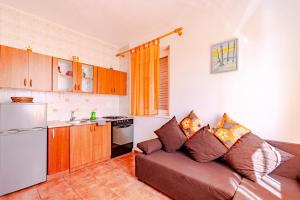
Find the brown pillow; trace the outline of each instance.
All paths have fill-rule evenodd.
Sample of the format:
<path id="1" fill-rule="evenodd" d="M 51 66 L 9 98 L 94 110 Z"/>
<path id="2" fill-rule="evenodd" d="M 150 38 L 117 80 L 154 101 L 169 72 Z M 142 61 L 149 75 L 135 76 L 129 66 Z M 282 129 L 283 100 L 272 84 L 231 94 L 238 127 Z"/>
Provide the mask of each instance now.
<path id="1" fill-rule="evenodd" d="M 164 150 L 167 152 L 174 152 L 180 148 L 181 148 L 187 139 L 187 138 L 182 131 L 178 125 L 175 115 L 172 119 L 165 124 L 159 129 L 153 132 L 155 132 L 155 133 L 159 138 L 163 145 Z"/>
<path id="2" fill-rule="evenodd" d="M 202 128 L 193 135 L 184 145 L 187 151 L 194 160 L 200 162 L 209 162 L 214 160 L 222 156 L 226 153 L 228 149 L 211 133 L 207 130 L 209 130 L 209 126 L 207 126 Z"/>
<path id="3" fill-rule="evenodd" d="M 283 158 L 278 150 L 253 133 L 248 133 L 239 139 L 229 151 L 225 154 L 224 159 L 230 166 L 240 174 L 251 180 L 255 182 L 260 179 L 264 176 L 270 173 L 285 161 L 289 159 L 289 158 L 285 157 L 283 161 L 282 157 Z M 286 156 L 289 153 L 285 152 Z M 291 154 L 290 158 L 293 157 Z"/>
<path id="4" fill-rule="evenodd" d="M 146 154 L 151 154 L 151 153 L 159 150 L 162 149 L 162 144 L 158 138 L 156 138 L 154 139 L 149 140 L 142 142 L 138 143 L 137 146 L 140 149 Z"/>

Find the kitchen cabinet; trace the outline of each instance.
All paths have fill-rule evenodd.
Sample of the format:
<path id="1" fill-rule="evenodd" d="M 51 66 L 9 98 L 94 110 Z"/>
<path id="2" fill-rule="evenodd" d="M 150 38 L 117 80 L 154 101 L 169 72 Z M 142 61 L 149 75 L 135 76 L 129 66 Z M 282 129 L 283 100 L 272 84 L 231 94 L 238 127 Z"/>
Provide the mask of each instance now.
<path id="1" fill-rule="evenodd" d="M 115 70 L 99 67 L 98 70 L 98 83 L 97 87 L 98 87 L 97 93 L 100 94 L 105 94 L 122 95 L 126 95 L 127 74 L 126 72 L 123 72 Z"/>
<path id="2" fill-rule="evenodd" d="M 39 54 L 24 50 L 14 48 L 5 46 L 0 46 L 0 87 L 4 87 L 22 89 L 27 89 L 43 91 L 52 91 L 52 86 L 51 82 L 52 80 L 52 75 L 51 71 L 52 67 L 52 57 Z"/>
<path id="3" fill-rule="evenodd" d="M 95 130 L 93 133 L 93 148 L 92 153 L 93 151 L 93 162 L 96 163 L 105 160 L 109 159 L 111 155 L 111 124 L 109 123 L 104 124 L 106 125 L 96 126 L 95 125 Z"/>
<path id="4" fill-rule="evenodd" d="M 28 51 L 29 65 L 28 63 L 29 69 L 28 68 L 29 78 L 29 88 L 34 90 L 43 91 L 51 91 L 52 89 L 52 57 L 32 52 Z"/>
<path id="5" fill-rule="evenodd" d="M 75 171 L 84 167 L 88 165 L 106 160 L 110 158 L 111 154 L 111 126 L 109 122 L 104 125 L 100 126 L 96 126 L 96 124 L 84 125 L 75 126 L 71 126 L 70 131 L 70 171 Z"/>
<path id="6" fill-rule="evenodd" d="M 57 173 L 62 172 L 69 170 L 70 150 L 69 152 L 70 147 L 69 146 L 70 142 L 69 127 L 61 127 L 57 128 L 52 128 L 48 129 L 48 175 L 52 175 Z"/>
<path id="7" fill-rule="evenodd" d="M 94 125 L 81 125 L 77 126 L 71 126 L 70 131 L 70 170 L 73 171 L 77 170 L 83 167 L 92 162 L 92 144 L 93 146 L 92 137 L 92 132 L 94 129 Z"/>
<path id="8" fill-rule="evenodd" d="M 62 59 L 57 58 L 53 58 L 53 65 L 52 69 L 53 77 L 52 83 L 53 85 L 53 91 L 62 92 L 72 92 L 73 90 L 73 65 L 72 61 L 70 61 Z"/>
<path id="9" fill-rule="evenodd" d="M 23 89 L 28 88 L 28 55 L 27 51 L 22 50 L 9 47 L 5 46 L 0 46 L 0 87 L 18 88 Z"/>
<path id="10" fill-rule="evenodd" d="M 95 66 L 65 60 L 57 58 L 53 58 L 53 91 L 72 92 L 93 93 L 97 93 L 97 70 Z"/>

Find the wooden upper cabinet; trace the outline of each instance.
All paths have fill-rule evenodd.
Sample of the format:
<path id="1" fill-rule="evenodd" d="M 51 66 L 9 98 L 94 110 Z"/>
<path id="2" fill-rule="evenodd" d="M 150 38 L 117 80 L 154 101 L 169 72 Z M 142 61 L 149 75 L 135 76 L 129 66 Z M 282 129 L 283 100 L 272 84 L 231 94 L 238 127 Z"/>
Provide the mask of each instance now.
<path id="1" fill-rule="evenodd" d="M 111 90 L 109 76 L 109 70 L 105 68 L 99 67 L 97 69 L 98 74 L 97 83 L 97 93 L 100 94 L 111 94 Z"/>
<path id="2" fill-rule="evenodd" d="M 28 53 L 27 51 L 14 48 L 5 46 L 0 46 L 0 87 L 5 87 L 23 89 L 28 88 L 29 81 L 28 80 Z"/>
<path id="3" fill-rule="evenodd" d="M 126 95 L 126 87 L 127 77 L 127 73 L 119 71 L 103 68 L 99 67 L 98 70 L 98 83 L 97 87 L 98 87 L 97 93 L 100 94 L 107 94 L 122 95 Z"/>
<path id="4" fill-rule="evenodd" d="M 5 46 L 1 46 L 0 59 L 0 71 L 1 69 L 0 78 L 0 87 L 5 87 L 23 89 L 29 89 L 43 91 L 52 91 L 52 59 L 51 57 L 27 51 Z"/>
<path id="5" fill-rule="evenodd" d="M 73 90 L 73 65 L 72 61 L 70 61 L 62 59 L 57 58 L 53 58 L 52 65 L 52 72 L 53 76 L 52 79 L 53 91 L 68 92 L 72 92 Z"/>
<path id="6" fill-rule="evenodd" d="M 48 175 L 51 175 L 59 172 L 63 172 L 69 169 L 70 145 L 69 131 L 69 127 L 60 127 L 58 128 L 52 128 L 48 129 Z"/>
<path id="7" fill-rule="evenodd" d="M 29 66 L 28 70 L 29 74 L 29 89 L 43 91 L 51 91 L 52 89 L 52 57 L 36 53 L 30 52 L 28 52 L 29 62 L 28 66 Z"/>
<path id="8" fill-rule="evenodd" d="M 72 69 L 73 67 L 73 92 L 93 93 L 96 93 L 97 91 L 97 71 L 95 66 L 89 65 L 76 62 L 73 62 Z"/>
<path id="9" fill-rule="evenodd" d="M 125 72 L 119 72 L 119 78 L 118 76 L 119 80 L 118 81 L 117 94 L 122 95 L 126 95 L 127 93 L 127 73 Z"/>

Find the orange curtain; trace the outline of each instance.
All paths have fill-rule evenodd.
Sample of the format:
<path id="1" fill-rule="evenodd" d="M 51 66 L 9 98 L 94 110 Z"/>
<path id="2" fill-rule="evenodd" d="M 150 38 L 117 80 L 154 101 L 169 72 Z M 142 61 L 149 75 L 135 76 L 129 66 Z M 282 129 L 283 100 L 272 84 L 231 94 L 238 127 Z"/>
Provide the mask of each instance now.
<path id="1" fill-rule="evenodd" d="M 160 52 L 160 48 L 159 41 L 156 40 L 132 50 L 130 54 L 131 56 L 131 115 L 154 115 L 158 114 L 159 92 L 159 70 Z"/>

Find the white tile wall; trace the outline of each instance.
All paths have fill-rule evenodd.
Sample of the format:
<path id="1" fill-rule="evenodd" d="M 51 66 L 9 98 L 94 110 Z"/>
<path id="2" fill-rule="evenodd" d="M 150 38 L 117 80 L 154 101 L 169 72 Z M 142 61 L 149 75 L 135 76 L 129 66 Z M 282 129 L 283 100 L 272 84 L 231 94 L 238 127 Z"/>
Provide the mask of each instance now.
<path id="1" fill-rule="evenodd" d="M 23 49 L 30 45 L 34 52 L 38 52 L 44 54 L 71 60 L 74 55 L 79 56 L 81 62 L 95 65 L 108 67 L 112 66 L 118 70 L 119 60 L 115 55 L 118 49 L 111 45 L 86 35 L 77 32 L 40 18 L 4 5 L 0 3 L 0 44 Z M 48 120 L 64 120 L 69 119 L 71 110 L 79 109 L 76 113 L 77 117 L 89 117 L 91 111 L 97 111 L 97 115 L 119 114 L 119 97 L 110 95 L 75 94 L 71 93 L 34 92 L 23 90 L 0 89 L 0 102 L 9 102 L 11 96 L 33 96 L 35 102 L 44 102 L 48 103 Z"/>

